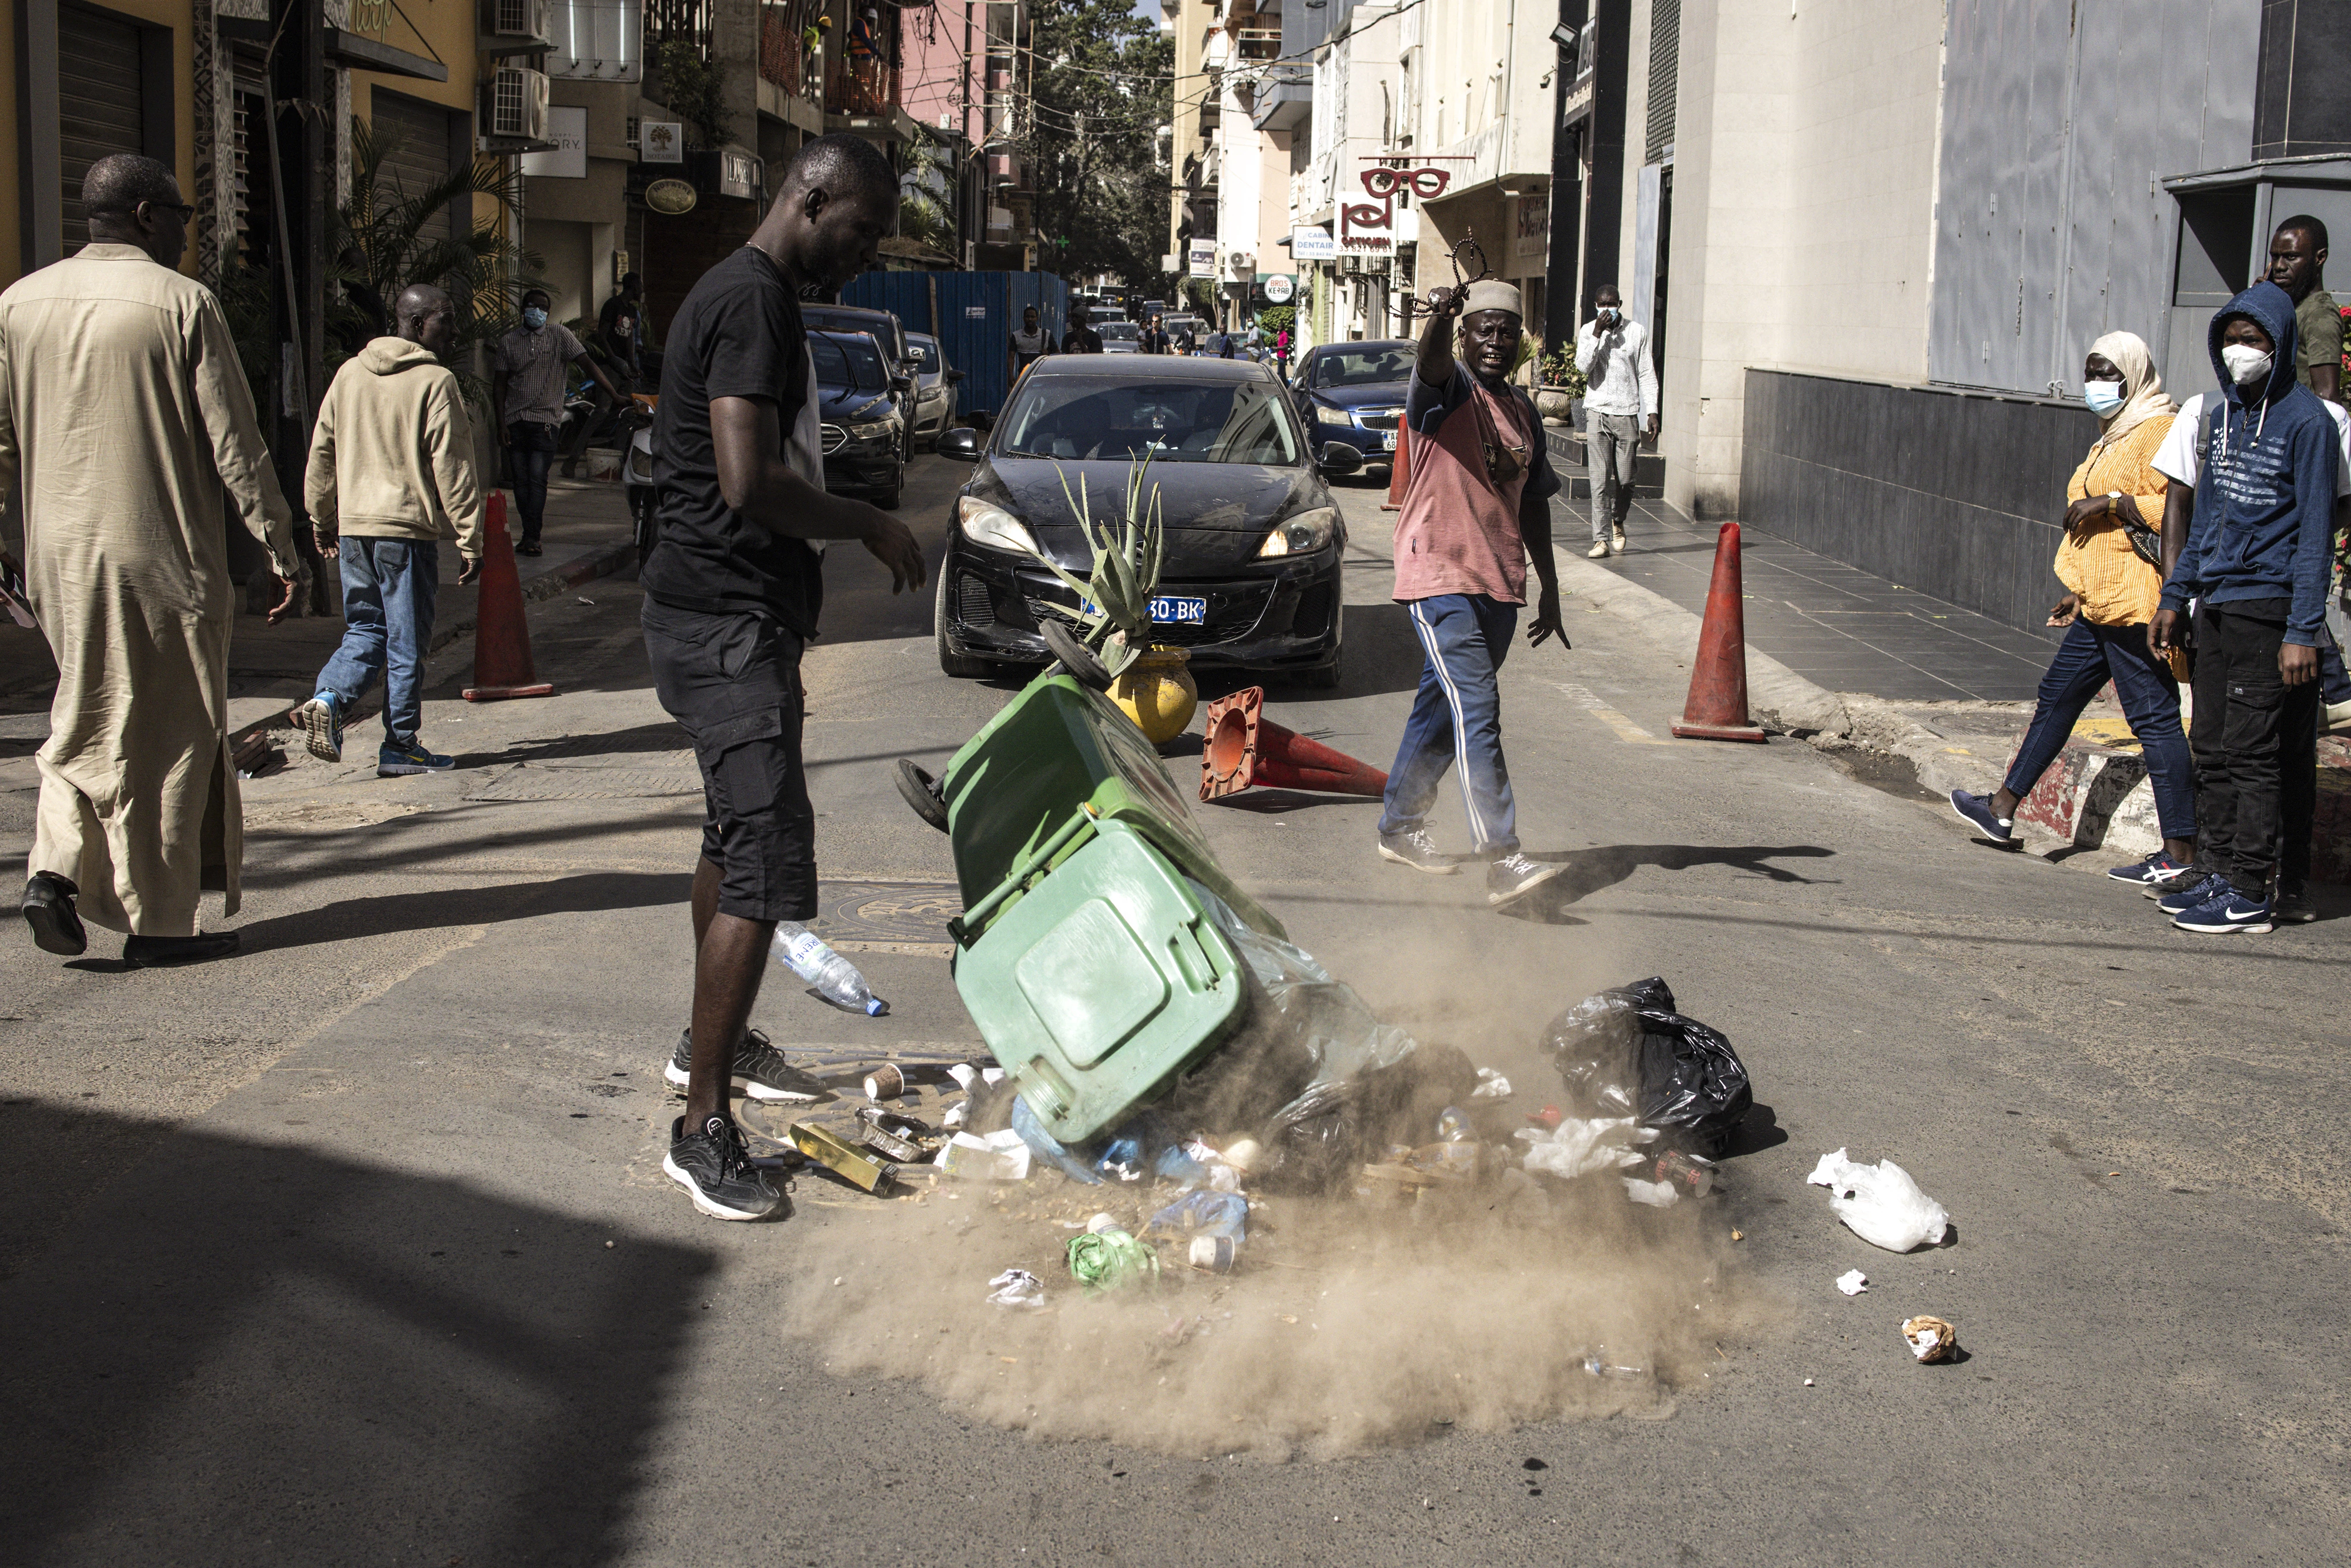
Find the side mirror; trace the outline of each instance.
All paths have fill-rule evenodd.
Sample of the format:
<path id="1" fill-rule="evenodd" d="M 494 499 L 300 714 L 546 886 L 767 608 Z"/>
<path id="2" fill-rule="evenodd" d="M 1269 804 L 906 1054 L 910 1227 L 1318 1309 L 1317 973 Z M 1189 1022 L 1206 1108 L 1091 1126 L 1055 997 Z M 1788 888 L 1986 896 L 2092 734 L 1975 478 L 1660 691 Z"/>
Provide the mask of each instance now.
<path id="1" fill-rule="evenodd" d="M 981 455 L 983 438 L 979 431 L 967 427 L 958 427 L 946 432 L 940 436 L 935 449 L 938 455 L 967 462 L 977 462 Z"/>
<path id="2" fill-rule="evenodd" d="M 1333 441 L 1324 444 L 1318 461 L 1318 468 L 1322 475 L 1333 476 L 1352 475 L 1363 470 L 1364 460 L 1363 452 L 1345 443 Z"/>
<path id="3" fill-rule="evenodd" d="M 966 372 L 959 370 L 948 369 L 944 372 L 945 378 L 950 383 L 959 382 L 966 379 Z"/>

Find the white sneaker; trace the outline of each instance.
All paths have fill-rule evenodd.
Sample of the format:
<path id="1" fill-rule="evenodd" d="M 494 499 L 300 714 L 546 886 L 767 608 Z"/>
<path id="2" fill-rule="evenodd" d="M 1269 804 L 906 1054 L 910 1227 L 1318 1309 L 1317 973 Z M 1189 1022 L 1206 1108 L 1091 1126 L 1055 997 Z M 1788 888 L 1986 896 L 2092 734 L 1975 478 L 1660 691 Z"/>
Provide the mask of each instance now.
<path id="1" fill-rule="evenodd" d="M 2351 699 L 2344 702 L 2325 705 L 2323 727 L 2329 730 L 2351 726 Z"/>
<path id="2" fill-rule="evenodd" d="M 1604 540 L 1595 540 L 1587 552 L 1587 559 L 1598 559 L 1606 558 L 1610 553 L 1609 544 Z"/>
<path id="3" fill-rule="evenodd" d="M 1613 532 L 1609 547 L 1611 554 L 1619 555 L 1624 554 L 1626 544 L 1626 536 L 1621 528 Z"/>

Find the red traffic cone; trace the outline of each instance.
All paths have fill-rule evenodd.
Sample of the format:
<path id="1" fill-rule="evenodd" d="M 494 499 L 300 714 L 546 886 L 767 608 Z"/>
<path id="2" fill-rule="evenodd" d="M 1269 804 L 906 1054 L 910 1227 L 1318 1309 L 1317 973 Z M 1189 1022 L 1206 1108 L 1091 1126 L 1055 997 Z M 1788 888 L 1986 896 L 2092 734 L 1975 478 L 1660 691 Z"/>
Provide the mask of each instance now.
<path id="1" fill-rule="evenodd" d="M 1395 447 L 1387 501 L 1382 504 L 1381 510 L 1398 510 L 1410 482 L 1410 443 L 1409 427 L 1399 409 Z"/>
<path id="2" fill-rule="evenodd" d="M 1676 737 L 1762 743 L 1766 735 L 1750 720 L 1744 656 L 1743 608 L 1740 552 L 1740 528 L 1735 521 L 1721 525 L 1698 648 L 1683 718 L 1670 727 Z"/>
<path id="3" fill-rule="evenodd" d="M 1336 793 L 1377 796 L 1384 795 L 1388 775 L 1262 717 L 1263 688 L 1249 687 L 1210 704 L 1207 709 L 1200 800 L 1209 800 L 1258 785 Z"/>
<path id="4" fill-rule="evenodd" d="M 506 528 L 506 497 L 495 490 L 487 497 L 484 525 L 483 558 L 477 592 L 475 684 L 462 691 L 465 701 L 481 702 L 554 695 L 553 684 L 537 682 L 517 569 Z"/>

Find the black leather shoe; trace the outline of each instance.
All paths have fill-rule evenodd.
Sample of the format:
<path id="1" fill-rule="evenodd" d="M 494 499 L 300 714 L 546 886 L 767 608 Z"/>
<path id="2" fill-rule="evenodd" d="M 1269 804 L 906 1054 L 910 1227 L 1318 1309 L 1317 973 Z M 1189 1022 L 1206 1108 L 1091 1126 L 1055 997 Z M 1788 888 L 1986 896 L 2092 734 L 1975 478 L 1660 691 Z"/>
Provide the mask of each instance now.
<path id="1" fill-rule="evenodd" d="M 28 880 L 20 906 L 38 947 L 45 952 L 68 956 L 82 955 L 87 949 L 87 932 L 76 911 L 73 901 L 78 894 L 78 887 L 68 880 L 49 873 L 37 873 Z"/>
<path id="2" fill-rule="evenodd" d="M 124 962 L 133 967 L 170 967 L 203 962 L 238 954 L 241 946 L 238 933 L 229 932 L 179 937 L 131 936 L 127 940 L 123 955 Z"/>
<path id="3" fill-rule="evenodd" d="M 526 557 L 539 557 L 543 552 L 541 543 L 537 538 L 525 538 L 517 543 L 515 549 L 517 555 Z"/>

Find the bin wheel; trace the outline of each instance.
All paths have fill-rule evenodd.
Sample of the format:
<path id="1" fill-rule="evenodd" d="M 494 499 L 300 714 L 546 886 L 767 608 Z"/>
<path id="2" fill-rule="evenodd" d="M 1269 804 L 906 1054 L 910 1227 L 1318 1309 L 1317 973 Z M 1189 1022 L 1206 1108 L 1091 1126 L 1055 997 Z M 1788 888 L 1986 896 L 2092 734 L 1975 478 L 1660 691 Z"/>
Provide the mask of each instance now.
<path id="1" fill-rule="evenodd" d="M 902 758 L 895 764 L 894 778 L 897 789 L 910 808 L 927 824 L 943 832 L 949 830 L 948 811 L 935 778 L 908 759 Z"/>
<path id="2" fill-rule="evenodd" d="M 1040 629 L 1041 636 L 1063 669 L 1082 685 L 1098 691 L 1107 691 L 1113 684 L 1113 677 L 1095 653 L 1081 643 L 1073 633 L 1055 621 L 1047 620 Z"/>

